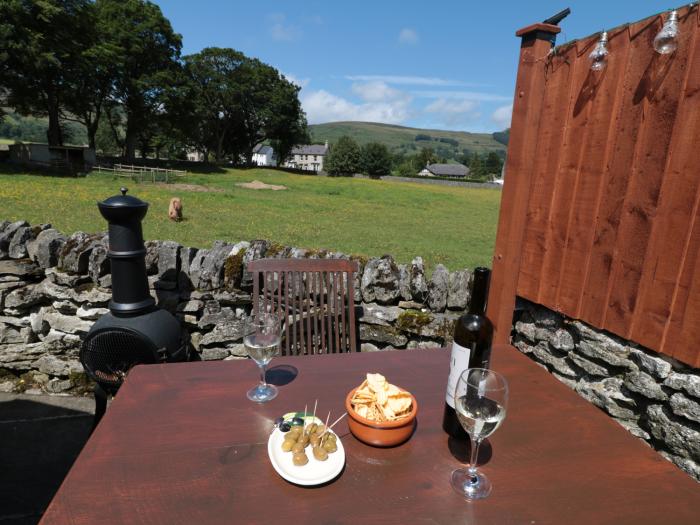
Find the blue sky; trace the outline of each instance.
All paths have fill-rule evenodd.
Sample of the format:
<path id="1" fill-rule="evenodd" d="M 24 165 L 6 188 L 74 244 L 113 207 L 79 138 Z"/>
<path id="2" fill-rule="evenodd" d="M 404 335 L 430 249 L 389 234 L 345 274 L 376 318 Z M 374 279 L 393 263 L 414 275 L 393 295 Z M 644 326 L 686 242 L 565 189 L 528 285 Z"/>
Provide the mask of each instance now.
<path id="1" fill-rule="evenodd" d="M 310 123 L 344 120 L 373 121 L 429 128 L 490 132 L 508 127 L 517 65 L 519 41 L 513 34 L 519 28 L 544 19 L 569 6 L 573 12 L 562 23 L 558 43 L 578 38 L 680 5 L 659 0 L 478 1 L 434 1 L 356 0 L 351 2 L 309 1 L 156 0 L 176 31 L 183 35 L 183 54 L 194 53 L 207 46 L 232 47 L 275 67 L 302 87 L 300 97 Z"/>

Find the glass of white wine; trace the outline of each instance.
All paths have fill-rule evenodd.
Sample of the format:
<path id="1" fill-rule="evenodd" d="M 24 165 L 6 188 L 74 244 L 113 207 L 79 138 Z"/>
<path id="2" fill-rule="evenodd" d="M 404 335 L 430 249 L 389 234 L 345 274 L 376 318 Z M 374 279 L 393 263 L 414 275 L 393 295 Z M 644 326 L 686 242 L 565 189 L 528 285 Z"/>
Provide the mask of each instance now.
<path id="1" fill-rule="evenodd" d="M 508 399 L 508 386 L 504 377 L 491 370 L 479 368 L 471 368 L 462 372 L 457 384 L 454 400 L 457 416 L 462 426 L 470 437 L 471 441 L 471 457 L 469 467 L 458 469 L 452 472 L 451 485 L 457 493 L 470 500 L 485 498 L 490 494 L 492 487 L 491 482 L 477 467 L 478 452 L 481 441 L 491 435 L 500 425 L 505 418 Z"/>
<path id="2" fill-rule="evenodd" d="M 261 403 L 274 399 L 278 393 L 278 389 L 273 385 L 266 383 L 266 368 L 269 363 L 278 352 L 281 338 L 280 333 L 280 322 L 278 316 L 272 313 L 262 312 L 254 313 L 246 321 L 244 329 L 244 346 L 249 357 L 254 360 L 260 369 L 260 383 L 246 393 L 249 400 Z"/>

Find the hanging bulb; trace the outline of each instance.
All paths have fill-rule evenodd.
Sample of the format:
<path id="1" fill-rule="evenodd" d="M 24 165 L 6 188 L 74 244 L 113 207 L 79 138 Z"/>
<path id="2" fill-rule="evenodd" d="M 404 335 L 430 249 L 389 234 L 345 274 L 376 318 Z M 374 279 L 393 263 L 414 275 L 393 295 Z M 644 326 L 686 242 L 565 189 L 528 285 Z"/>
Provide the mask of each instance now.
<path id="1" fill-rule="evenodd" d="M 593 50 L 589 55 L 589 59 L 591 60 L 591 69 L 595 71 L 599 71 L 605 68 L 607 64 L 607 57 L 609 53 L 607 49 L 607 45 L 608 39 L 607 32 L 603 31 L 598 42 Z"/>
<path id="2" fill-rule="evenodd" d="M 677 11 L 674 10 L 670 12 L 668 17 L 662 28 L 654 39 L 653 44 L 655 50 L 661 54 L 668 54 L 673 53 L 676 49 L 678 44 L 677 39 L 679 33 L 678 24 L 678 16 Z"/>

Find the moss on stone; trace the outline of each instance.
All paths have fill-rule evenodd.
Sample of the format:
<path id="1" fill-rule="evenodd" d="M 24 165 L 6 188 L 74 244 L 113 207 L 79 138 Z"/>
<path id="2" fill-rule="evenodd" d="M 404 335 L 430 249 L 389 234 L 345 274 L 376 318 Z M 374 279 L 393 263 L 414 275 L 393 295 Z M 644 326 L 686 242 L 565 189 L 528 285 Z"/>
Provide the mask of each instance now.
<path id="1" fill-rule="evenodd" d="M 224 264 L 224 284 L 227 289 L 232 289 L 239 285 L 241 280 L 243 268 L 243 259 L 247 250 L 242 248 L 238 253 L 227 257 Z"/>
<path id="2" fill-rule="evenodd" d="M 416 310 L 405 310 L 399 314 L 396 323 L 396 327 L 400 330 L 414 332 L 420 334 L 422 330 L 426 325 L 430 324 L 434 317 L 429 313 Z"/>
<path id="3" fill-rule="evenodd" d="M 277 255 L 283 252 L 286 248 L 284 245 L 275 242 L 271 242 L 268 247 L 265 256 L 269 258 L 275 257 Z"/>
<path id="4" fill-rule="evenodd" d="M 328 253 L 328 251 L 324 249 L 308 249 L 306 254 L 305 257 L 308 258 L 317 258 L 322 259 L 326 257 Z"/>
<path id="5" fill-rule="evenodd" d="M 369 260 L 369 257 L 365 255 L 359 254 L 353 254 L 350 256 L 350 260 L 354 261 L 358 261 L 360 263 L 360 267 L 363 268 L 366 266 Z"/>

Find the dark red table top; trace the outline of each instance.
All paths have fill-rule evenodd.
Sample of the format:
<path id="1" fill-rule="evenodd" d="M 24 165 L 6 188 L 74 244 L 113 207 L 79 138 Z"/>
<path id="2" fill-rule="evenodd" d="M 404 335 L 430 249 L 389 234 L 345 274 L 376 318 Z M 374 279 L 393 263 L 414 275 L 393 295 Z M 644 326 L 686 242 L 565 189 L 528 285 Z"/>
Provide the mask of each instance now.
<path id="1" fill-rule="evenodd" d="M 249 360 L 140 366 L 134 369 L 67 476 L 43 518 L 42 524 L 105 524 L 328 523 L 339 524 L 372 523 L 483 523 L 506 524 L 578 523 L 597 524 L 644 523 L 665 524 L 698 523 L 700 485 L 513 348 L 495 348 L 493 367 L 508 377 L 511 397 L 506 420 L 482 450 L 483 469 L 495 485 L 490 499 L 468 503 L 453 492 L 449 484 L 450 471 L 462 465 L 457 458 L 466 451 L 450 448 L 441 427 L 449 352 L 439 349 L 278 358 L 271 363 L 278 373 L 296 369 L 299 375 L 281 388 L 278 398 L 261 406 L 248 401 L 244 394 L 257 380 L 256 366 Z M 382 449 L 365 446 L 348 433 L 345 419 L 336 428 L 346 449 L 346 468 L 334 482 L 310 489 L 290 484 L 277 475 L 267 457 L 267 442 L 273 418 L 319 400 L 319 412 L 341 414 L 346 393 L 361 382 L 366 372 L 381 372 L 390 381 L 413 392 L 419 403 L 418 426 L 411 440 L 396 448 Z"/>

